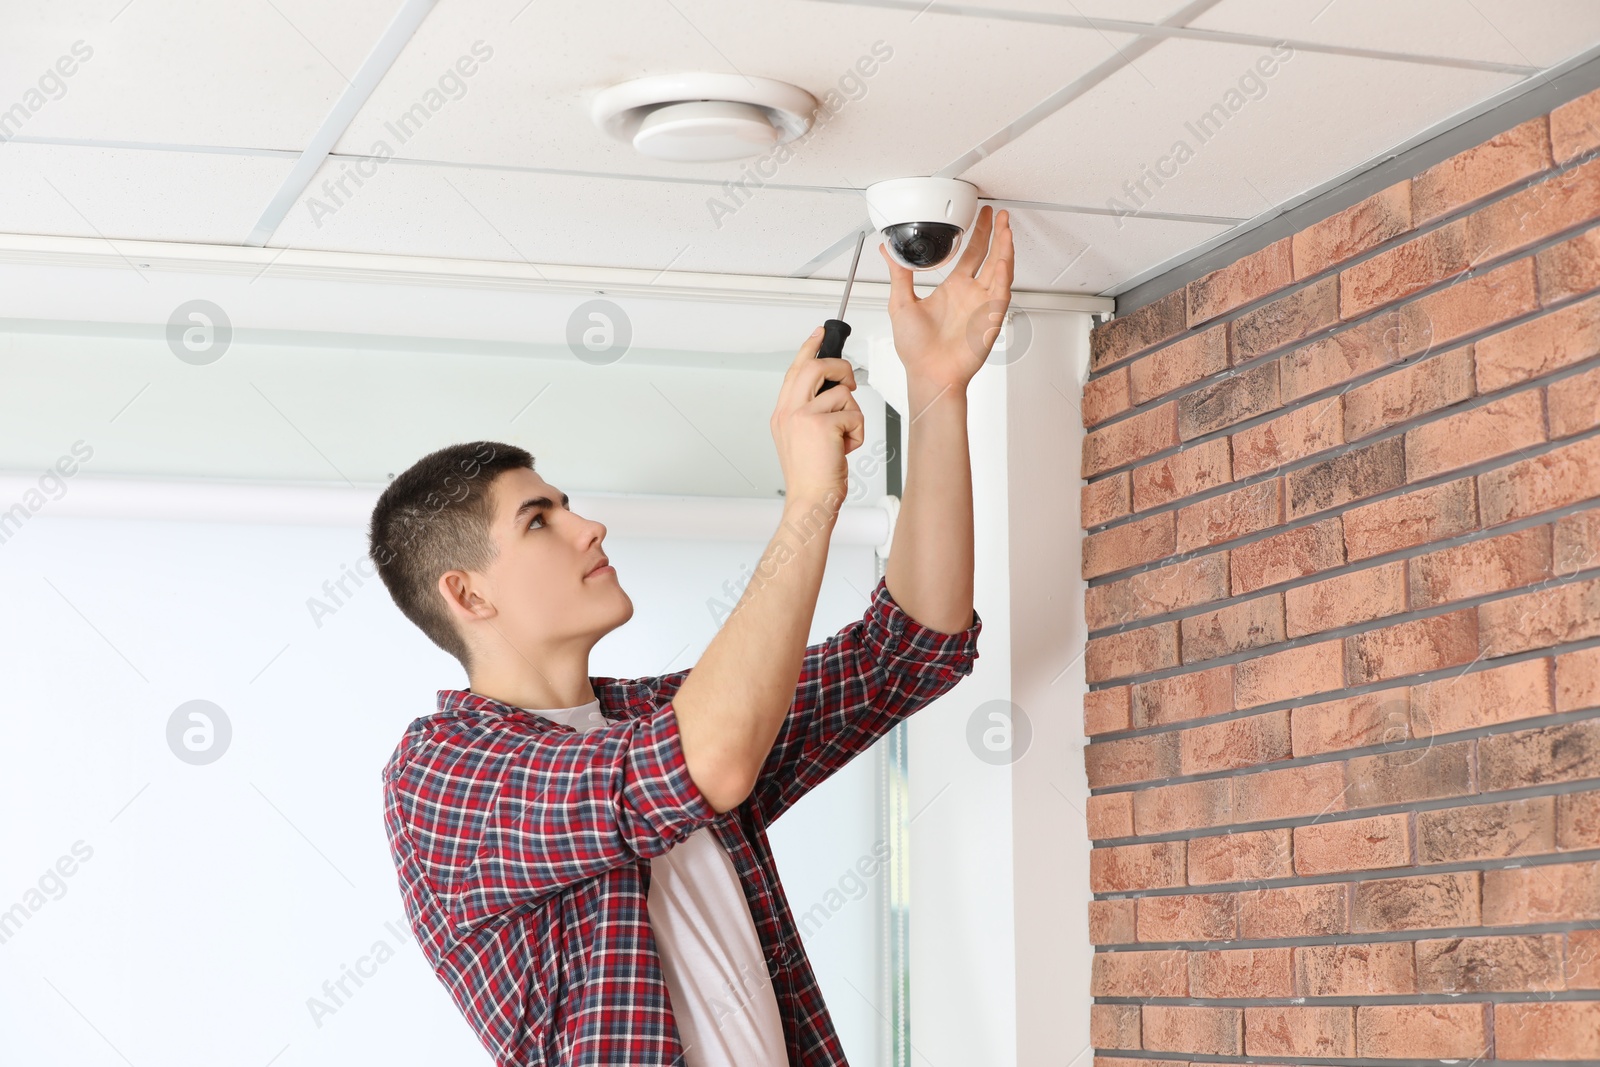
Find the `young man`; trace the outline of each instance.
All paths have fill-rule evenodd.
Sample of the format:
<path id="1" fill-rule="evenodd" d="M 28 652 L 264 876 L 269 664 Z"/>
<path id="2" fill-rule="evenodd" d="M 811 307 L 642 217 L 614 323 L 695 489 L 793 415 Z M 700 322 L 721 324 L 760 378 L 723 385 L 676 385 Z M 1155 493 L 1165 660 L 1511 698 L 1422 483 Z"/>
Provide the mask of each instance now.
<path id="1" fill-rule="evenodd" d="M 1010 300 L 1013 249 L 1007 214 L 984 207 L 954 271 L 927 299 L 914 296 L 911 272 L 890 261 L 892 332 L 909 380 L 908 476 L 886 571 L 863 618 L 826 641 L 805 648 L 834 522 L 847 488 L 846 454 L 861 444 L 863 423 L 847 361 L 817 358 L 820 329 L 803 343 L 785 377 L 771 424 L 786 482 L 783 522 L 738 604 L 693 669 L 638 679 L 587 676 L 588 653 L 601 637 L 630 619 L 633 607 L 603 551 L 604 526 L 575 514 L 522 449 L 492 441 L 453 446 L 427 456 L 387 486 L 371 516 L 371 556 L 400 610 L 467 669 L 469 688 L 437 692 L 438 712 L 412 722 L 383 770 L 386 830 L 410 924 L 432 967 L 498 1065 L 821 1067 L 846 1063 L 777 876 L 765 829 L 807 792 L 972 671 L 982 620 L 973 607 L 973 522 L 965 390 L 998 335 L 972 328 Z M 845 386 L 817 393 L 825 376 Z"/>

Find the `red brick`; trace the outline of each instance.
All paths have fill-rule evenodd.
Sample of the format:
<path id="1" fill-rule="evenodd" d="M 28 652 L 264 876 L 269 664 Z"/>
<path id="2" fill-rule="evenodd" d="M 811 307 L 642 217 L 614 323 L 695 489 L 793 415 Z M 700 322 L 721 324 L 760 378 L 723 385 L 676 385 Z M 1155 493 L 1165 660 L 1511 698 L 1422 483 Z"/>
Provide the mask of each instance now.
<path id="1" fill-rule="evenodd" d="M 1545 1060 L 1600 1061 L 1600 1001 L 1592 1001 L 1502 1003 L 1493 1005 L 1497 1058 L 1505 1060 Z"/>
<path id="2" fill-rule="evenodd" d="M 1567 989 L 1600 989 L 1600 929 L 1583 929 L 1568 931 L 1564 967 L 1564 974 Z"/>
<path id="3" fill-rule="evenodd" d="M 1186 446 L 1180 451 L 1133 469 L 1133 501 L 1135 512 L 1142 511 L 1228 483 L 1232 480 L 1230 446 L 1228 438 L 1220 438 L 1201 444 Z"/>
<path id="4" fill-rule="evenodd" d="M 1180 619 L 1180 650 L 1185 663 L 1193 663 L 1279 642 L 1285 639 L 1283 598 L 1280 593 L 1233 603 L 1221 609 Z"/>
<path id="5" fill-rule="evenodd" d="M 1483 274 L 1464 278 L 1402 306 L 1399 310 L 1399 352 L 1403 358 L 1442 348 L 1457 340 L 1536 309 L 1538 305 L 1532 260 L 1520 259 Z"/>
<path id="6" fill-rule="evenodd" d="M 1505 722 L 1551 714 L 1552 706 L 1547 660 L 1526 660 L 1514 664 L 1451 675 L 1411 688 L 1411 729 L 1413 737 L 1424 738 Z"/>
<path id="7" fill-rule="evenodd" d="M 1485 793 L 1600 777 L 1600 718 L 1482 738 L 1478 743 L 1481 783 Z"/>
<path id="8" fill-rule="evenodd" d="M 1287 518 L 1295 519 L 1400 487 L 1405 481 L 1405 462 L 1401 438 L 1397 436 L 1381 440 L 1287 474 Z"/>
<path id="9" fill-rule="evenodd" d="M 1131 728 L 1129 686 L 1111 688 L 1091 691 L 1086 694 L 1084 700 L 1084 733 L 1090 735 Z"/>
<path id="10" fill-rule="evenodd" d="M 1535 592 L 1483 604 L 1477 608 L 1481 633 L 1480 642 L 1485 656 L 1495 657 L 1600 635 L 1600 578 L 1550 587 Z"/>
<path id="11" fill-rule="evenodd" d="M 1411 602 L 1413 607 L 1423 608 L 1533 584 L 1552 576 L 1551 526 L 1541 526 L 1455 546 L 1408 560 Z"/>
<path id="12" fill-rule="evenodd" d="M 1560 507 L 1579 501 L 1600 496 L 1600 438 L 1589 438 L 1477 475 L 1477 481 L 1484 525 L 1493 525 Z"/>
<path id="13" fill-rule="evenodd" d="M 1553 540 L 1553 564 L 1556 575 L 1571 576 L 1600 564 L 1600 508 L 1590 508 L 1561 518 L 1556 522 Z"/>
<path id="14" fill-rule="evenodd" d="M 1114 318 L 1090 331 L 1092 369 L 1099 370 L 1128 358 L 1184 332 L 1187 327 L 1185 290 L 1177 290 L 1150 303 Z"/>
<path id="15" fill-rule="evenodd" d="M 1357 1055 L 1366 1058 L 1428 1059 L 1473 1059 L 1483 1056 L 1489 1048 L 1484 1005 L 1477 1003 L 1457 1004 L 1385 1005 L 1363 1005 L 1357 1008 Z"/>
<path id="16" fill-rule="evenodd" d="M 1310 824 L 1294 828 L 1294 869 L 1298 875 L 1311 875 L 1409 865 L 1410 859 L 1409 816 L 1401 813 L 1369 818 Z"/>
<path id="17" fill-rule="evenodd" d="M 1303 705 L 1292 709 L 1291 727 L 1293 755 L 1298 757 L 1385 743 L 1394 744 L 1409 739 L 1409 718 L 1408 689 L 1404 686 L 1315 704 Z"/>
<path id="18" fill-rule="evenodd" d="M 1090 1028 L 1091 1044 L 1098 1049 L 1136 1050 L 1140 1048 L 1140 1004 L 1091 1004 L 1090 1009 Z"/>
<path id="19" fill-rule="evenodd" d="M 1235 665 L 1235 700 L 1238 707 L 1248 708 L 1301 696 L 1334 691 L 1344 687 L 1342 642 L 1335 640 L 1295 648 L 1243 661 Z"/>
<path id="20" fill-rule="evenodd" d="M 1557 245 L 1541 250 L 1535 257 L 1537 279 L 1541 303 L 1547 306 L 1570 297 L 1588 293 L 1600 287 L 1600 229 L 1591 229 Z"/>
<path id="21" fill-rule="evenodd" d="M 1410 994 L 1417 991 L 1411 944 L 1404 942 L 1384 942 L 1372 944 L 1344 944 L 1294 948 L 1295 992 L 1301 996 L 1352 996 Z"/>
<path id="22" fill-rule="evenodd" d="M 1230 562 L 1232 591 L 1236 596 L 1342 565 L 1345 561 L 1342 526 L 1338 517 L 1329 519 L 1277 533 L 1232 550 Z"/>
<path id="23" fill-rule="evenodd" d="M 1233 668 L 1230 664 L 1217 667 L 1140 683 L 1133 686 L 1132 711 L 1134 728 L 1140 728 L 1171 723 L 1218 714 L 1233 709 Z"/>
<path id="24" fill-rule="evenodd" d="M 1470 398 L 1474 392 L 1472 345 L 1451 350 L 1390 373 L 1371 382 L 1351 389 L 1344 399 L 1344 435 L 1351 442 L 1388 427 L 1405 422 Z"/>
<path id="25" fill-rule="evenodd" d="M 1472 608 L 1410 621 L 1345 637 L 1345 672 L 1349 685 L 1358 685 L 1470 663 L 1478 655 L 1478 615 Z"/>
<path id="26" fill-rule="evenodd" d="M 1091 431 L 1084 438 L 1083 445 L 1081 477 L 1088 478 L 1112 469 L 1136 462 L 1154 453 L 1177 445 L 1177 403 L 1170 402 Z"/>
<path id="27" fill-rule="evenodd" d="M 1339 315 L 1346 319 L 1357 318 L 1381 306 L 1395 302 L 1465 271 L 1470 265 L 1466 247 L 1466 222 L 1460 220 L 1421 235 L 1344 269 L 1339 276 Z"/>
<path id="28" fill-rule="evenodd" d="M 1159 1005 L 1145 1004 L 1143 1008 L 1142 1029 L 1145 1050 L 1236 1056 L 1243 1052 L 1242 1013 L 1240 1008 Z"/>
<path id="29" fill-rule="evenodd" d="M 1086 810 L 1086 818 L 1089 837 L 1093 840 L 1133 836 L 1133 795 L 1128 792 L 1089 795 Z"/>
<path id="30" fill-rule="evenodd" d="M 1422 811 L 1417 813 L 1418 858 L 1420 863 L 1445 863 L 1546 853 L 1555 850 L 1555 797 L 1543 796 L 1503 802 Z"/>
<path id="31" fill-rule="evenodd" d="M 1176 522 L 1176 551 L 1183 552 L 1249 535 L 1277 524 L 1282 516 L 1281 481 L 1274 480 L 1257 483 L 1185 506 L 1178 510 Z"/>
<path id="32" fill-rule="evenodd" d="M 1087 682 L 1094 683 L 1178 666 L 1178 638 L 1177 623 L 1162 623 L 1091 639 L 1088 644 L 1085 660 Z"/>
<path id="33" fill-rule="evenodd" d="M 1120 892 L 1185 885 L 1185 842 L 1177 841 L 1125 845 L 1091 849 L 1089 874 L 1091 893 Z"/>
<path id="34" fill-rule="evenodd" d="M 1345 777 L 1348 785 L 1344 803 L 1351 809 L 1375 807 L 1468 795 L 1474 791 L 1472 775 L 1473 741 L 1452 743 L 1373 754 L 1347 760 L 1345 767 Z"/>
<path id="35" fill-rule="evenodd" d="M 1162 567 L 1135 573 L 1121 580 L 1089 588 L 1086 592 L 1085 608 L 1086 622 L 1093 631 L 1228 597 L 1229 591 L 1228 552 L 1220 552 L 1198 557 Z"/>
<path id="36" fill-rule="evenodd" d="M 1381 879 L 1355 883 L 1351 898 L 1351 930 L 1357 933 L 1469 926 L 1480 925 L 1479 871 L 1465 871 L 1453 873 Z"/>
<path id="37" fill-rule="evenodd" d="M 1090 942 L 1095 945 L 1128 943 L 1135 940 L 1135 901 L 1131 899 L 1115 899 L 1111 900 L 1090 900 L 1088 904 Z"/>
<path id="38" fill-rule="evenodd" d="M 1272 420 L 1248 428 L 1233 435 L 1233 477 L 1240 480 L 1344 443 L 1342 399 L 1336 396 L 1326 401 L 1318 401 Z"/>
<path id="39" fill-rule="evenodd" d="M 1558 163 L 1565 163 L 1577 156 L 1600 146 L 1600 90 L 1596 90 L 1555 108 L 1548 116 L 1554 160 Z"/>
<path id="40" fill-rule="evenodd" d="M 1223 370 L 1227 365 L 1227 328 L 1224 323 L 1192 334 L 1159 349 L 1131 364 L 1129 368 L 1132 402 L 1142 404 Z"/>
<path id="41" fill-rule="evenodd" d="M 1245 1008 L 1245 1052 L 1251 1056 L 1322 1057 L 1351 1056 L 1355 1054 L 1354 1007 L 1273 1006 Z"/>
<path id="42" fill-rule="evenodd" d="M 1474 478 L 1467 477 L 1438 485 L 1412 490 L 1408 493 L 1354 508 L 1341 515 L 1347 556 L 1352 562 L 1455 536 L 1477 528 L 1479 524 L 1478 506 Z"/>
<path id="43" fill-rule="evenodd" d="M 1188 995 L 1188 953 L 1181 950 L 1096 952 L 1092 957 L 1090 995 L 1098 997 L 1182 997 Z"/>
<path id="44" fill-rule="evenodd" d="M 1551 438 L 1559 438 L 1569 436 L 1600 426 L 1600 367 L 1592 370 L 1551 383 L 1547 388 L 1547 406 Z"/>
<path id="45" fill-rule="evenodd" d="M 1223 780 L 1232 782 L 1234 820 L 1241 823 L 1307 816 L 1319 816 L 1344 809 L 1344 782 L 1339 764 L 1329 762 L 1254 773 Z"/>
<path id="46" fill-rule="evenodd" d="M 1175 541 L 1175 520 L 1172 512 L 1164 512 L 1085 536 L 1082 545 L 1082 576 L 1085 580 L 1154 561 L 1174 553 Z"/>
<path id="47" fill-rule="evenodd" d="M 1292 995 L 1293 985 L 1290 967 L 1290 948 L 1256 948 L 1191 952 L 1189 956 L 1190 978 L 1190 997 L 1206 998 L 1286 997 Z"/>
<path id="48" fill-rule="evenodd" d="M 1549 991 L 1563 989 L 1563 938 L 1559 933 L 1539 936 L 1494 936 L 1419 940 L 1415 945 L 1417 977 L 1421 993 L 1467 993 L 1513 991 Z"/>
<path id="49" fill-rule="evenodd" d="M 1399 311 L 1387 311 L 1325 336 L 1319 337 L 1285 353 L 1279 358 L 1282 400 L 1284 404 L 1338 385 L 1400 361 L 1401 319 Z"/>
<path id="50" fill-rule="evenodd" d="M 1297 637 L 1364 622 L 1406 610 L 1405 562 L 1394 562 L 1352 572 L 1287 590 L 1285 596 L 1288 637 Z"/>
<path id="51" fill-rule="evenodd" d="M 1296 280 L 1311 276 L 1380 244 L 1411 229 L 1411 189 L 1409 180 L 1403 180 L 1342 211 L 1295 234 L 1291 240 L 1293 268 Z"/>
<path id="52" fill-rule="evenodd" d="M 1249 891 L 1238 894 L 1240 937 L 1247 939 L 1264 939 L 1338 934 L 1347 931 L 1347 885 L 1342 883 L 1279 887 Z"/>
<path id="53" fill-rule="evenodd" d="M 1237 929 L 1238 896 L 1231 893 L 1204 893 L 1153 896 L 1140 900 L 1137 918 L 1137 936 L 1139 941 L 1162 942 L 1233 939 Z"/>
<path id="54" fill-rule="evenodd" d="M 1189 841 L 1188 885 L 1196 885 L 1250 881 L 1290 876 L 1294 873 L 1291 862 L 1290 830 L 1285 829 L 1234 833 L 1194 838 Z"/>
<path id="55" fill-rule="evenodd" d="M 1559 795 L 1556 799 L 1557 846 L 1561 849 L 1600 848 L 1600 790 Z"/>
<path id="56" fill-rule="evenodd" d="M 1481 393 L 1494 392 L 1514 384 L 1542 376 L 1600 353 L 1600 297 L 1593 297 L 1539 316 L 1479 339 L 1473 346 L 1477 390 Z"/>
<path id="57" fill-rule="evenodd" d="M 1339 277 L 1330 276 L 1277 299 L 1253 311 L 1245 313 L 1231 323 L 1230 338 L 1230 359 L 1235 366 L 1254 360 L 1330 327 L 1339 321 Z"/>
<path id="58" fill-rule="evenodd" d="M 1175 734 L 1149 734 L 1141 736 L 1091 743 L 1084 748 L 1084 758 L 1088 781 L 1091 788 L 1103 788 L 1168 777 L 1177 773 L 1177 740 Z"/>
<path id="59" fill-rule="evenodd" d="M 1232 821 L 1231 782 L 1227 778 L 1142 788 L 1130 794 L 1133 805 L 1132 821 L 1135 832 L 1141 835 L 1166 833 L 1224 825 Z"/>
<path id="60" fill-rule="evenodd" d="M 1085 427 L 1091 427 L 1114 415 L 1120 414 L 1130 408 L 1129 375 L 1127 367 L 1120 367 L 1110 373 L 1100 377 L 1091 379 L 1084 385 L 1081 411 Z"/>
<path id="61" fill-rule="evenodd" d="M 1513 452 L 1521 454 L 1524 449 L 1545 441 L 1543 406 L 1539 389 L 1528 389 L 1416 427 L 1405 433 L 1405 458 L 1408 481 L 1418 481 Z"/>
<path id="62" fill-rule="evenodd" d="M 1082 487 L 1080 494 L 1080 505 L 1082 524 L 1085 528 L 1096 526 L 1131 513 L 1131 473 L 1125 471 L 1106 478 L 1088 483 Z"/>
<path id="63" fill-rule="evenodd" d="M 1469 217 L 1469 245 L 1477 263 L 1525 249 L 1565 230 L 1586 224 L 1600 215 L 1600 161 L 1593 161 L 1554 175 L 1527 188 L 1486 206 Z"/>
<path id="64" fill-rule="evenodd" d="M 1493 869 L 1483 872 L 1483 924 L 1491 926 L 1529 925 L 1539 923 L 1590 921 L 1600 919 L 1600 860 L 1583 863 L 1545 864 L 1516 868 Z"/>
<path id="65" fill-rule="evenodd" d="M 1192 327 L 1256 300 L 1291 283 L 1293 279 L 1290 252 L 1291 239 L 1285 238 L 1187 284 L 1187 324 Z"/>
<path id="66" fill-rule="evenodd" d="M 1562 712 L 1589 709 L 1600 705 L 1600 646 L 1565 654 L 1555 658 L 1556 697 L 1554 710 Z"/>
<path id="67" fill-rule="evenodd" d="M 1209 385 L 1194 392 L 1186 394 L 1171 402 L 1177 409 L 1177 434 L 1180 439 L 1188 440 L 1223 429 L 1277 408 L 1279 402 L 1277 361 L 1271 361 L 1215 378 Z"/>
<path id="68" fill-rule="evenodd" d="M 1285 710 L 1226 720 L 1180 731 L 1180 773 L 1186 775 L 1249 766 L 1290 757 L 1289 712 Z"/>
<path id="69" fill-rule="evenodd" d="M 1417 175 L 1412 182 L 1412 215 L 1418 225 L 1453 212 L 1553 166 L 1546 116 L 1540 115 L 1454 156 Z"/>

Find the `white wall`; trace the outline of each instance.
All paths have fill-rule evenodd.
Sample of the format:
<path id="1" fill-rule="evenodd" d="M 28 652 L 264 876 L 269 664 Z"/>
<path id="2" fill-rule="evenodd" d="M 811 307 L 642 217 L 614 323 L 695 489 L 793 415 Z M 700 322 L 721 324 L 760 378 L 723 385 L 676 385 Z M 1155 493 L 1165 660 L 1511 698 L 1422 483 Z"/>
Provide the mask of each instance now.
<path id="1" fill-rule="evenodd" d="M 374 578 L 317 626 L 305 603 L 365 552 L 363 532 L 355 528 L 72 519 L 40 514 L 0 548 L 0 674 L 8 681 L 0 707 L 7 734 L 0 750 L 0 808 L 9 813 L 0 858 L 0 910 L 22 904 L 26 919 L 0 946 L 0 1040 L 7 1063 L 212 1065 L 221 1062 L 320 1064 L 489 1062 L 410 937 L 382 826 L 379 770 L 409 721 L 433 711 L 436 690 L 466 684 L 459 667 L 402 617 Z M 875 753 L 860 758 L 794 808 L 771 832 L 786 893 L 798 914 L 833 891 L 855 894 L 805 941 L 852 1063 L 877 1065 L 879 1016 L 853 990 L 876 989 L 880 876 L 862 892 L 849 872 L 878 836 Z M 590 673 L 625 676 L 661 673 L 691 664 L 716 631 L 706 602 L 757 562 L 763 544 L 607 540 L 607 550 L 636 606 L 635 618 L 596 647 Z M 876 579 L 871 548 L 850 545 L 831 554 L 810 641 L 819 641 L 860 616 Z M 230 721 L 233 735 L 222 758 L 201 767 L 182 762 L 167 745 L 167 722 L 180 703 L 213 700 Z M 340 1006 L 321 988 L 366 955 L 371 976 Z M 335 1009 L 315 1019 L 311 997 Z"/>

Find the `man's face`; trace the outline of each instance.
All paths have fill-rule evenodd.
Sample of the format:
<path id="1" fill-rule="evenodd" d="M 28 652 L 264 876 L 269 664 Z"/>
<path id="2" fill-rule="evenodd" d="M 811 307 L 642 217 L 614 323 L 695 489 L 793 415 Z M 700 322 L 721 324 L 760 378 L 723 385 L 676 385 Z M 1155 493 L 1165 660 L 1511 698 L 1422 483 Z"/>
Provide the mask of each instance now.
<path id="1" fill-rule="evenodd" d="M 564 494 L 530 469 L 520 468 L 499 473 L 490 487 L 494 518 L 490 533 L 499 553 L 483 576 L 485 595 L 497 610 L 480 636 L 490 649 L 503 638 L 523 652 L 573 642 L 589 647 L 632 617 L 633 605 L 612 568 L 589 574 L 604 555 L 605 525 L 579 516 L 566 507 Z"/>

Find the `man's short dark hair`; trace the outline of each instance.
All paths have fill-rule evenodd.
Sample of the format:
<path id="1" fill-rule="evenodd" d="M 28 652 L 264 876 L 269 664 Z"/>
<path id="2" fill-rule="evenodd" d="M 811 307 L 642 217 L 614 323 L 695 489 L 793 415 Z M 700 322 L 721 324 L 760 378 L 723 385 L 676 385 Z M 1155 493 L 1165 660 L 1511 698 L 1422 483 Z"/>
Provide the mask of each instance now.
<path id="1" fill-rule="evenodd" d="M 393 479 L 380 495 L 370 519 L 368 553 L 397 607 L 438 646 L 458 659 L 470 674 L 470 650 L 456 627 L 437 585 L 441 575 L 450 570 L 485 571 L 498 553 L 489 533 L 494 519 L 490 487 L 496 476 L 506 470 L 534 467 L 534 457 L 524 449 L 500 442 L 482 441 L 454 445 L 432 452 Z"/>

